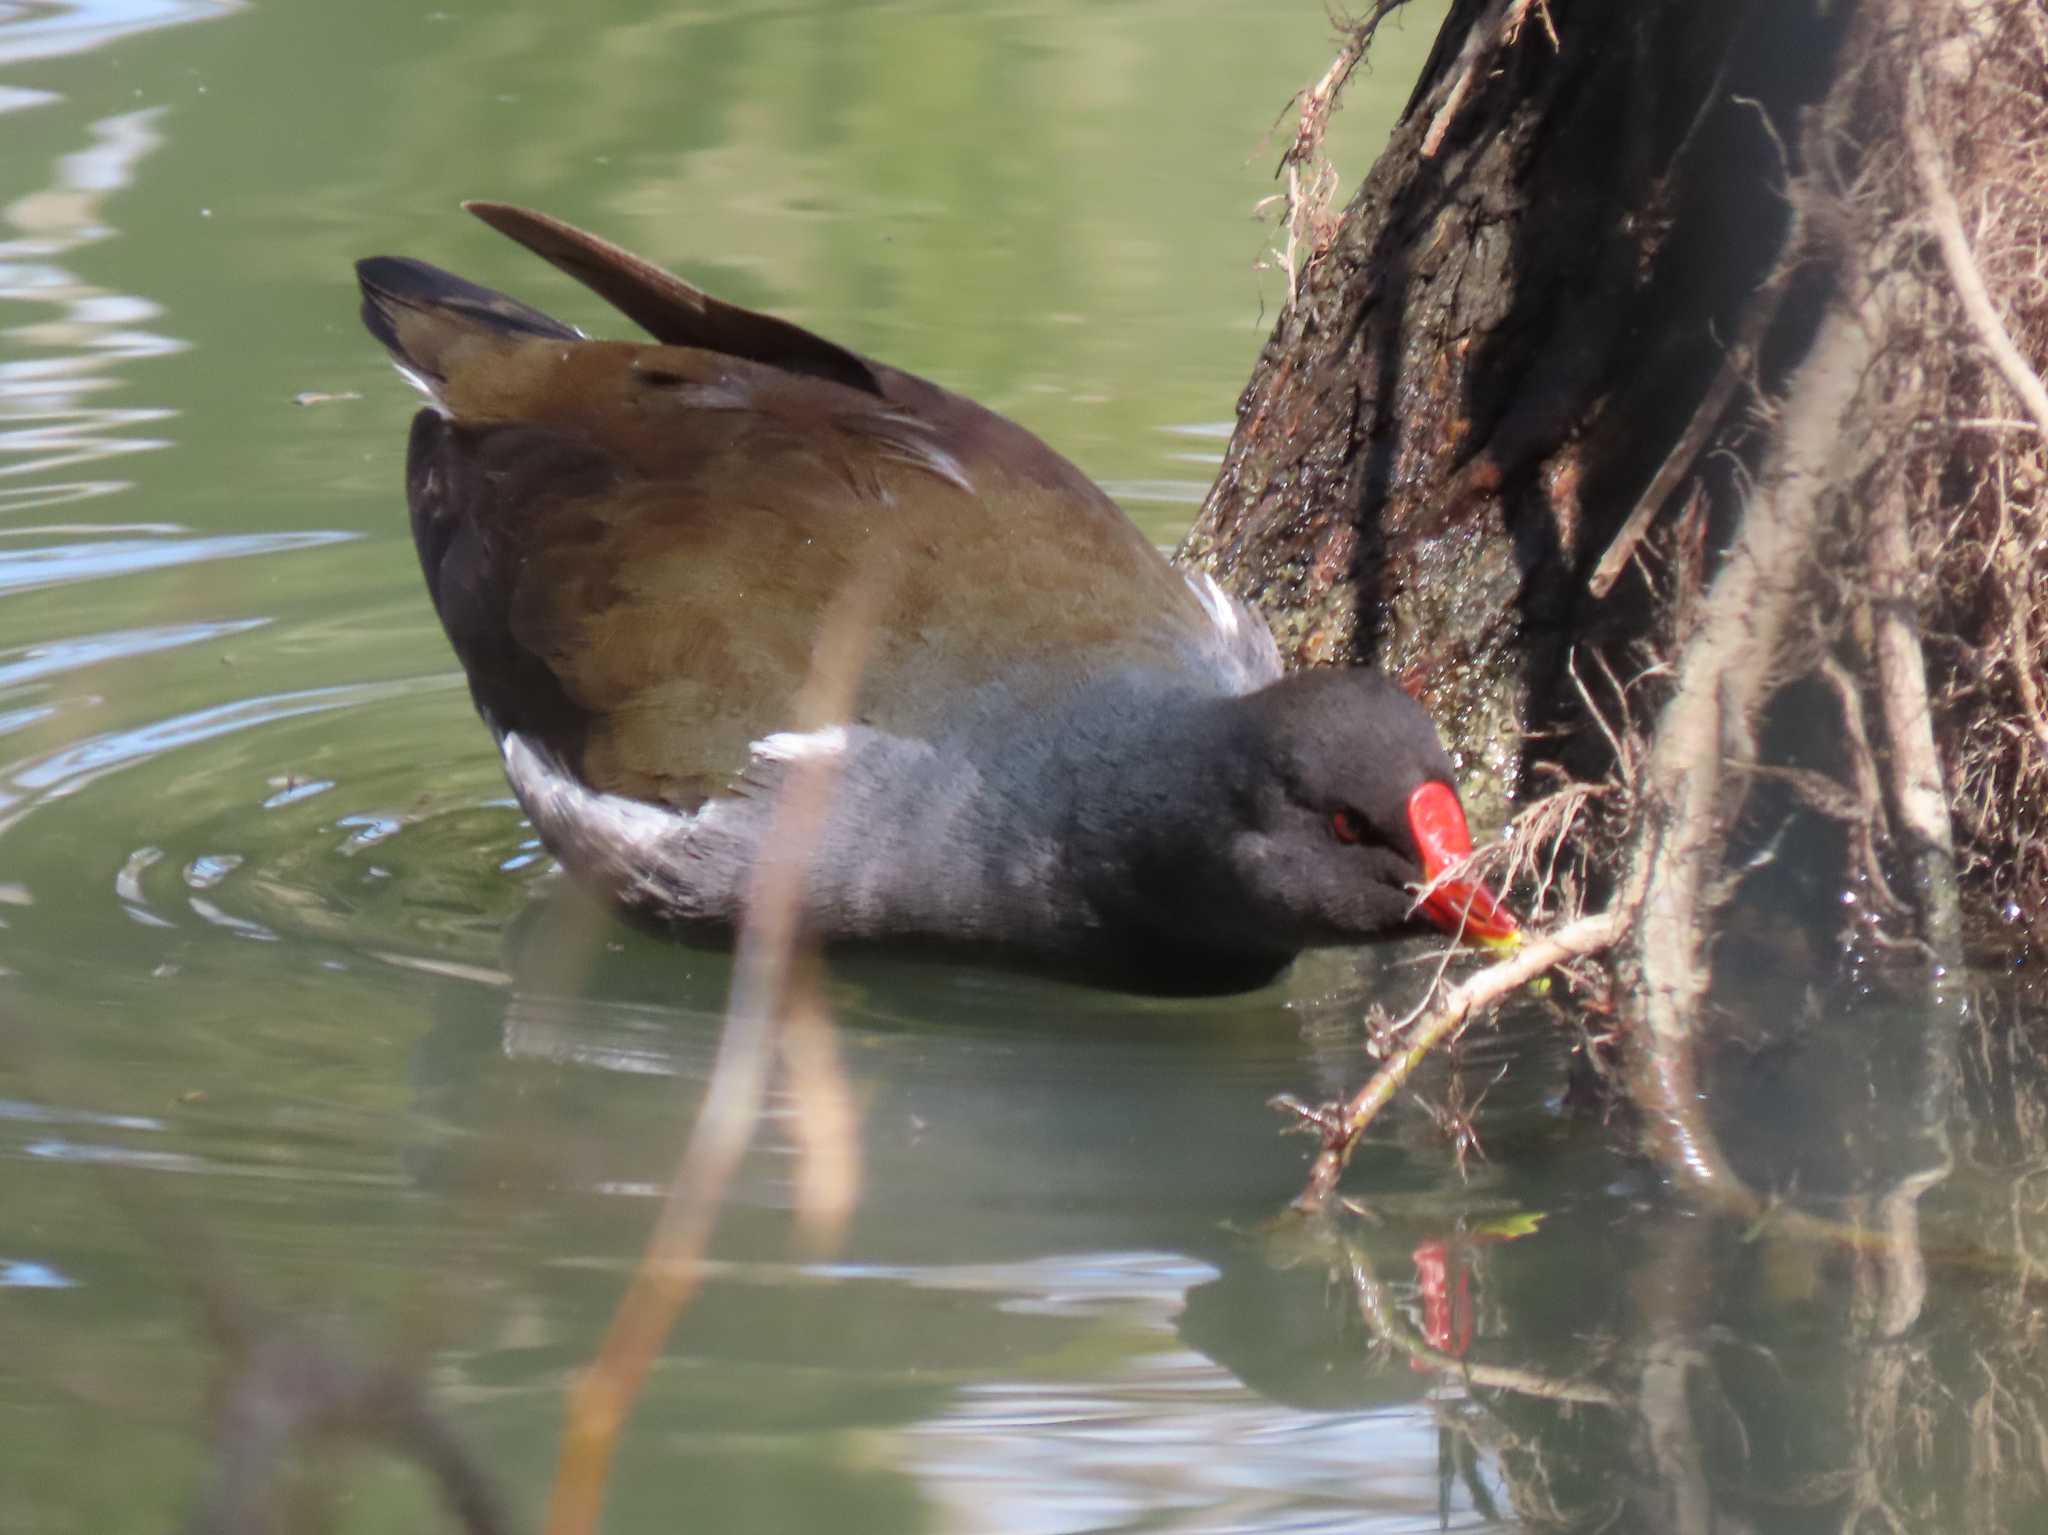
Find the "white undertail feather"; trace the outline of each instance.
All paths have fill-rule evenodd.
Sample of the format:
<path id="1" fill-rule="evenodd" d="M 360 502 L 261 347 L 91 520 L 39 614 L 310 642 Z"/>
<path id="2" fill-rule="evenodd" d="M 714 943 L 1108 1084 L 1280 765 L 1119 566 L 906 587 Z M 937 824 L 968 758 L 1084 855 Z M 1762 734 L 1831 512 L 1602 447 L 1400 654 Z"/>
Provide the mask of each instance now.
<path id="1" fill-rule="evenodd" d="M 1283 669 L 1277 647 L 1266 623 L 1239 599 L 1229 593 L 1207 572 L 1188 570 L 1182 574 L 1207 617 L 1217 645 L 1212 654 L 1224 667 L 1223 675 L 1234 679 L 1235 691 L 1252 692 L 1278 679 Z"/>
<path id="2" fill-rule="evenodd" d="M 451 412 L 439 394 L 432 379 L 394 358 L 393 366 L 405 382 L 422 395 L 433 410 L 445 417 L 451 416 Z"/>
<path id="3" fill-rule="evenodd" d="M 750 753 L 757 759 L 784 763 L 837 757 L 846 750 L 847 736 L 844 726 L 835 725 L 810 732 L 776 732 L 750 744 Z"/>
<path id="4" fill-rule="evenodd" d="M 602 859 L 619 874 L 629 875 L 640 868 L 679 832 L 688 830 L 695 817 L 653 804 L 592 789 L 580 782 L 551 754 L 514 731 L 502 737 L 502 751 L 507 777 L 521 804 L 548 845 L 560 855 L 562 847 L 570 845 Z"/>
<path id="5" fill-rule="evenodd" d="M 1205 571 L 1195 572 L 1186 572 L 1186 579 L 1222 638 L 1227 642 L 1237 639 L 1242 624 L 1241 605 L 1225 591 L 1212 575 Z"/>

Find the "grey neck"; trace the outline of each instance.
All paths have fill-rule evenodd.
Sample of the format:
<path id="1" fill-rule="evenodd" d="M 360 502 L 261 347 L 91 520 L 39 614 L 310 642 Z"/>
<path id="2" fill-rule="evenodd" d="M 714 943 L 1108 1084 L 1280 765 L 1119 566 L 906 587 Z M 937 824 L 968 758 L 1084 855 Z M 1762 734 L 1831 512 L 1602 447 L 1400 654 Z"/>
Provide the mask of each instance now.
<path id="1" fill-rule="evenodd" d="M 943 741 L 929 745 L 874 735 L 856 739 L 846 757 L 827 837 L 811 866 L 814 911 L 827 938 L 925 937 L 950 943 L 1024 945 L 1092 964 L 1116 961 L 1105 949 L 1150 942 L 1160 951 L 1244 942 L 1230 899 L 1225 826 L 1240 783 L 1241 701 L 1151 673 L 1094 679 L 1045 707 L 1020 708 L 1006 693 L 985 696 Z M 1290 955 L 1265 952 L 1254 963 L 1272 970 Z"/>

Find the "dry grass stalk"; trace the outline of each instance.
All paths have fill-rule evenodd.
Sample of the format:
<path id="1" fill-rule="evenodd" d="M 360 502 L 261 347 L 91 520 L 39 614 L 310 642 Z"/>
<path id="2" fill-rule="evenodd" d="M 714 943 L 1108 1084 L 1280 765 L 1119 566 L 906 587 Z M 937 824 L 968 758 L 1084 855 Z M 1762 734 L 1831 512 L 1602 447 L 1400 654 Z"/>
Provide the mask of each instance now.
<path id="1" fill-rule="evenodd" d="M 856 1186 L 848 1172 L 857 1158 L 849 1096 L 820 1037 L 828 1027 L 812 968 L 802 957 L 801 902 L 809 852 L 819 841 L 837 772 L 834 758 L 821 754 L 795 763 L 780 796 L 769 836 L 749 889 L 746 921 L 738 937 L 725 1031 L 701 1108 L 642 1260 L 616 1310 L 598 1356 L 573 1386 L 546 1529 L 550 1535 L 594 1535 L 620 1431 L 671 1330 L 702 1284 L 705 1256 L 727 1188 L 758 1127 L 776 1052 L 792 1063 L 792 1082 L 817 1096 L 799 1107 L 800 1146 L 813 1170 L 799 1178 L 814 1203 L 805 1219 L 814 1235 L 842 1225 Z M 795 729 L 817 729 L 847 716 L 873 631 L 878 596 L 871 581 L 849 584 L 821 625 L 809 676 L 797 702 Z"/>
<path id="2" fill-rule="evenodd" d="M 1997 308 L 1977 263 L 1928 118 L 1923 74 L 1917 65 L 1909 68 L 1904 131 L 1919 182 L 1927 200 L 1927 216 L 1938 239 L 1944 263 L 1966 317 L 1999 373 L 2025 408 L 2043 437 L 2048 439 L 2048 388 L 2020 351 Z"/>

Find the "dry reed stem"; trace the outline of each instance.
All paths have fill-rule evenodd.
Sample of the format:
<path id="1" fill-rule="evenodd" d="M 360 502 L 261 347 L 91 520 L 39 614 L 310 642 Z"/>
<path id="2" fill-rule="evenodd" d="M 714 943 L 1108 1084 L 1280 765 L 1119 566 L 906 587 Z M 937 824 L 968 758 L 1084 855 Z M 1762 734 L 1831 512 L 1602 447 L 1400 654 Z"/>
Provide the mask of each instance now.
<path id="1" fill-rule="evenodd" d="M 705 1255 L 727 1188 L 756 1131 L 765 1099 L 769 1072 L 791 1008 L 807 1016 L 798 1025 L 796 1054 L 807 1072 L 817 1068 L 814 1033 L 823 1023 L 814 991 L 793 999 L 793 980 L 799 971 L 801 900 L 809 850 L 817 845 L 836 776 L 835 759 L 821 754 L 793 763 L 751 881 L 736 949 L 726 1025 L 704 1100 L 641 1263 L 618 1306 L 596 1359 L 572 1386 L 546 1529 L 550 1535 L 594 1535 L 620 1432 L 673 1325 L 702 1285 Z M 857 580 L 845 588 L 823 620 L 807 680 L 797 699 L 793 729 L 812 730 L 846 717 L 873 632 L 877 594 L 871 581 Z M 813 1118 L 813 1130 L 851 1133 L 851 1117 L 828 1109 Z M 849 1162 L 853 1153 L 842 1145 L 836 1157 Z M 828 1193 L 824 1207 L 829 1215 L 837 1196 Z"/>
<path id="2" fill-rule="evenodd" d="M 815 956 L 809 956 L 792 980 L 781 1035 L 782 1059 L 795 1109 L 790 1131 L 798 1152 L 795 1207 L 799 1234 L 809 1252 L 824 1254 L 837 1247 L 857 1205 L 861 1186 L 858 1109 L 839 1055 L 837 1037 L 822 992 L 822 973 Z"/>

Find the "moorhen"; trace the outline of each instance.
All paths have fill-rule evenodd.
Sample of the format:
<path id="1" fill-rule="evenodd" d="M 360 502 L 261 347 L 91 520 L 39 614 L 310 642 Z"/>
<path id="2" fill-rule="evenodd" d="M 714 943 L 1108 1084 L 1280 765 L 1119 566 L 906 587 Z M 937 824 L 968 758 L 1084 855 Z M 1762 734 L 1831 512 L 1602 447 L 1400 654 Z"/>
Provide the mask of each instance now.
<path id="1" fill-rule="evenodd" d="M 1148 991 L 1225 991 L 1264 983 L 1303 949 L 1408 931 L 1418 916 L 1456 934 L 1509 941 L 1515 922 L 1480 884 L 1454 880 L 1416 894 L 1470 850 L 1448 757 L 1422 708 L 1368 669 L 1285 675 L 1263 622 L 1207 577 L 1177 572 L 1097 485 L 1026 430 L 968 400 L 778 319 L 724 303 L 599 238 L 534 211 L 479 201 L 467 209 L 584 284 L 659 343 L 596 340 L 520 302 L 409 258 L 359 262 L 363 321 L 429 403 L 411 425 L 406 492 L 426 583 L 517 796 L 545 845 L 579 878 L 639 917 L 698 940 L 730 937 L 790 762 L 822 752 L 838 759 L 823 834 L 805 853 L 804 918 L 819 940 L 944 946 Z M 855 575 L 876 585 L 873 629 L 850 717 L 826 730 L 791 729 L 826 607 Z"/>

